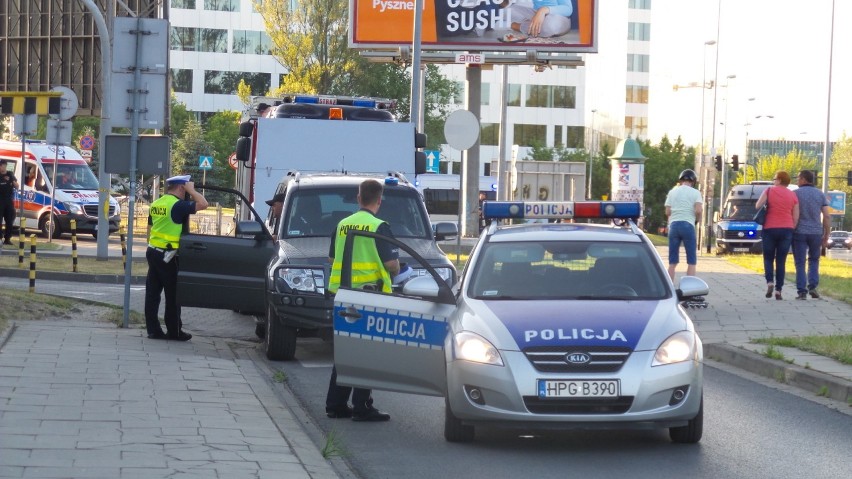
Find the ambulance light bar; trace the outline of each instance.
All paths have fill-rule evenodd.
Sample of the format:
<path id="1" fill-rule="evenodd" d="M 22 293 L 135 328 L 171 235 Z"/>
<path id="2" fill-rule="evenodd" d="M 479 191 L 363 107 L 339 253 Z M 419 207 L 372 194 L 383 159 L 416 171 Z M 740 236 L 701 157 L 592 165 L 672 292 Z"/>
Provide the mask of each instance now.
<path id="1" fill-rule="evenodd" d="M 488 219 L 576 219 L 615 218 L 619 219 L 630 218 L 637 219 L 641 214 L 641 205 L 637 202 L 586 201 L 582 202 L 546 202 L 484 201 L 483 206 L 483 216 Z"/>

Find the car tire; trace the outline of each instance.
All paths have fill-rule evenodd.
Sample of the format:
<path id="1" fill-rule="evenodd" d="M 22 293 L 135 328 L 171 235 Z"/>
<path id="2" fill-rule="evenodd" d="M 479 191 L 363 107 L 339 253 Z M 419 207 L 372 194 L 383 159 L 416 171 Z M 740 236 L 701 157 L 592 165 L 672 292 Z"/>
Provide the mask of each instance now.
<path id="1" fill-rule="evenodd" d="M 39 223 L 39 229 L 41 232 L 42 237 L 47 238 L 50 236 L 48 220 L 48 215 L 46 214 L 40 218 Z M 58 222 L 55 216 L 53 217 L 54 223 L 53 234 L 53 238 L 60 238 L 62 234 L 62 230 L 58 223 Z"/>
<path id="2" fill-rule="evenodd" d="M 703 396 L 702 398 L 698 413 L 694 418 L 690 420 L 686 426 L 669 428 L 670 439 L 675 443 L 683 443 L 692 444 L 700 442 L 703 432 Z"/>
<path id="3" fill-rule="evenodd" d="M 297 333 L 297 329 L 292 327 L 282 325 L 279 321 L 272 306 L 268 306 L 265 331 L 265 341 L 266 356 L 269 360 L 280 361 L 286 361 L 293 360 L 295 356 Z"/>
<path id="4" fill-rule="evenodd" d="M 444 432 L 445 440 L 449 442 L 472 442 L 475 437 L 475 427 L 471 425 L 466 425 L 453 414 L 448 400 L 445 399 L 445 425 Z"/>

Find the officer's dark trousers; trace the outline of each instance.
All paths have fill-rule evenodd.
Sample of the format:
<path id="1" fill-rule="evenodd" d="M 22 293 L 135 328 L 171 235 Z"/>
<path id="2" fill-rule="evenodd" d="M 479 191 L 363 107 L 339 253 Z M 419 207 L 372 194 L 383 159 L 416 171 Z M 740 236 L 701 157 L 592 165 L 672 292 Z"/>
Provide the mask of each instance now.
<path id="1" fill-rule="evenodd" d="M 10 242 L 12 234 L 12 227 L 15 217 L 15 209 L 11 200 L 0 200 L 0 215 L 2 215 L 4 232 L 4 242 Z"/>
<path id="2" fill-rule="evenodd" d="M 372 407 L 373 401 L 371 397 L 371 390 L 369 389 L 347 387 L 337 385 L 336 365 L 332 370 L 326 402 L 326 411 L 338 411 L 346 408 L 350 394 L 352 394 L 353 414 L 366 414 Z"/>
<path id="3" fill-rule="evenodd" d="M 164 318 L 167 330 L 167 334 L 176 335 L 181 331 L 182 324 L 180 315 L 181 311 L 176 302 L 176 294 L 178 267 L 178 259 L 176 255 L 168 264 L 163 261 L 164 253 L 149 247 L 146 252 L 146 257 L 148 264 L 148 272 L 146 281 L 145 310 L 146 325 L 148 334 L 159 334 L 162 330 L 159 323 L 158 316 L 161 294 L 165 290 L 165 307 Z"/>

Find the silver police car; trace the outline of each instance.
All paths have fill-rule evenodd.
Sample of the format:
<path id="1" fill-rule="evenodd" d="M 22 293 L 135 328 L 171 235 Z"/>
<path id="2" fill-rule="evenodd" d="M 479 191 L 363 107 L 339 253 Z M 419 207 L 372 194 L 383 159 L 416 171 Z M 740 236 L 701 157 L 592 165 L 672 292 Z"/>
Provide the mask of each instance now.
<path id="1" fill-rule="evenodd" d="M 351 288 L 348 274 L 352 242 L 359 236 L 382 238 L 370 232 L 354 232 L 347 238 L 342 285 L 334 300 L 334 351 L 339 384 L 445 397 L 445 439 L 454 442 L 473 441 L 478 424 L 529 430 L 561 428 L 668 428 L 672 442 L 698 443 L 703 431 L 703 347 L 686 306 L 702 305 L 709 288 L 697 277 L 683 277 L 676 290 L 651 242 L 634 224 L 641 208 L 638 202 L 485 202 L 483 214 L 493 220 L 480 237 L 457 284 L 451 287 L 412 251 L 410 255 L 431 273 L 397 285 L 393 294 Z M 500 224 L 504 219 L 522 220 L 552 218 L 560 223 Z M 580 218 L 609 218 L 612 225 L 581 223 Z"/>

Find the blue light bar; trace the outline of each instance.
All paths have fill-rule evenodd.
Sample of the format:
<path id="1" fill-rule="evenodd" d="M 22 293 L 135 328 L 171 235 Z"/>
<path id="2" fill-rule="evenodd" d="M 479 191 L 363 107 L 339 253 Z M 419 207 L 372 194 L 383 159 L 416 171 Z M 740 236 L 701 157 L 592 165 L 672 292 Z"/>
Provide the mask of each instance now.
<path id="1" fill-rule="evenodd" d="M 362 107 L 376 108 L 377 104 L 377 102 L 373 100 L 360 99 L 356 99 L 352 101 L 353 106 Z"/>
<path id="2" fill-rule="evenodd" d="M 399 179 L 395 177 L 389 176 L 384 179 L 385 186 L 386 185 L 398 185 L 399 183 Z"/>
<path id="3" fill-rule="evenodd" d="M 606 218 L 638 218 L 641 214 L 641 205 L 637 202 L 595 202 L 591 201 L 581 202 L 518 202 L 486 201 L 483 204 L 483 216 L 492 219 L 543 219 Z"/>

